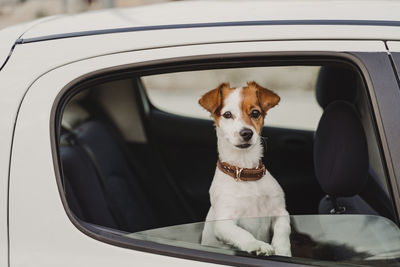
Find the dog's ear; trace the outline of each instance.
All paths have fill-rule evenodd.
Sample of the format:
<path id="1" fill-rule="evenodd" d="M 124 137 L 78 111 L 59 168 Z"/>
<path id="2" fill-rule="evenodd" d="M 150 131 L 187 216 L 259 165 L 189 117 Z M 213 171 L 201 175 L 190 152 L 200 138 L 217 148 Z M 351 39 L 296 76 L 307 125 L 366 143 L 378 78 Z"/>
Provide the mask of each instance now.
<path id="1" fill-rule="evenodd" d="M 249 87 L 255 87 L 257 91 L 257 95 L 259 103 L 264 113 L 271 108 L 278 104 L 280 100 L 280 98 L 277 94 L 270 90 L 261 86 L 255 82 L 253 81 L 247 83 Z"/>
<path id="2" fill-rule="evenodd" d="M 230 87 L 229 83 L 221 83 L 218 87 L 208 92 L 202 96 L 199 100 L 199 104 L 213 115 L 218 115 L 220 111 L 222 104 L 222 89 L 228 87 L 226 88 L 230 88 Z"/>

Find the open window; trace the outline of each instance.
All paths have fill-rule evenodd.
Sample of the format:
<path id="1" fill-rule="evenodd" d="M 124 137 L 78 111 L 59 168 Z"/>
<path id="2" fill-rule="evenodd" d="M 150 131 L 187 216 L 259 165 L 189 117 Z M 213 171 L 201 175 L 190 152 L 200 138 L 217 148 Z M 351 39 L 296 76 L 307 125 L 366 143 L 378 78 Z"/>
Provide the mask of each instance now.
<path id="1" fill-rule="evenodd" d="M 114 73 L 82 82 L 67 92 L 60 104 L 58 147 L 64 190 L 70 211 L 77 220 L 93 231 L 108 232 L 126 240 L 144 240 L 181 247 L 233 255 L 251 256 L 234 249 L 202 247 L 199 240 L 206 215 L 210 205 L 208 191 L 215 169 L 217 159 L 216 138 L 213 123 L 197 103 L 202 94 L 227 80 L 237 87 L 249 81 L 254 80 L 281 95 L 281 104 L 268 114 L 262 132 L 267 144 L 263 161 L 269 171 L 277 180 L 285 192 L 287 206 L 292 222 L 292 258 L 275 257 L 276 260 L 311 263 L 315 260 L 323 260 L 327 262 L 389 263 L 399 258 L 398 228 L 391 222 L 395 217 L 389 192 L 386 172 L 369 95 L 362 75 L 354 64 L 339 59 L 311 58 L 297 59 L 293 58 L 269 59 L 238 58 L 216 63 L 211 60 L 187 62 L 172 65 L 166 64 L 139 69 L 127 70 L 124 74 Z M 368 159 L 364 176 L 338 181 L 332 190 L 324 183 L 326 178 L 315 153 L 329 161 L 329 154 L 324 145 L 329 139 L 318 139 L 318 131 L 321 120 L 334 103 L 344 103 L 353 110 L 366 143 L 364 156 Z M 328 133 L 344 127 L 339 116 L 324 124 Z"/>

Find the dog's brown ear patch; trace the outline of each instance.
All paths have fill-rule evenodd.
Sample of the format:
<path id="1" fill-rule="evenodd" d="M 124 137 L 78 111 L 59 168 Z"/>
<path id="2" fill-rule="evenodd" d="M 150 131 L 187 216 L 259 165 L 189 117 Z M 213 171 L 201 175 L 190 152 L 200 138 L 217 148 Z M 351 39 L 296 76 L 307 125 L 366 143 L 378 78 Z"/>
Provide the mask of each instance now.
<path id="1" fill-rule="evenodd" d="M 261 86 L 255 82 L 253 81 L 247 83 L 249 87 L 255 87 L 257 90 L 257 95 L 260 106 L 264 113 L 271 108 L 275 106 L 279 103 L 280 99 L 280 98 L 277 94 L 270 90 Z"/>
<path id="2" fill-rule="evenodd" d="M 219 111 L 220 111 L 222 107 L 223 96 L 223 91 L 224 87 L 229 89 L 230 87 L 229 83 L 221 83 L 218 87 L 208 92 L 201 97 L 199 101 L 199 104 L 208 111 L 214 116 L 219 115 Z"/>

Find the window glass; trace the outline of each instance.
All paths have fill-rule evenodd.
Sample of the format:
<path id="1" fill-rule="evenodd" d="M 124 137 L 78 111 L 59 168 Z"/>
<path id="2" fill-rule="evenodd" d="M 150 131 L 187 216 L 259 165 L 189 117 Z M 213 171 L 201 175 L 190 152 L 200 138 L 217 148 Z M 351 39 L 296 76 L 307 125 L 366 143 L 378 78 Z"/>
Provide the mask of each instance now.
<path id="1" fill-rule="evenodd" d="M 210 118 L 209 114 L 202 109 L 198 104 L 199 96 L 216 87 L 223 82 L 230 82 L 231 87 L 245 86 L 247 81 L 255 81 L 261 85 L 275 92 L 282 97 L 278 107 L 269 111 L 269 115 L 265 121 L 265 125 L 278 127 L 300 129 L 312 130 L 316 129 L 322 110 L 318 104 L 315 97 L 315 89 L 318 72 L 320 67 L 294 66 L 289 67 L 265 67 L 198 71 L 192 72 L 183 72 L 141 77 L 148 95 L 153 105 L 162 110 L 180 115 L 201 118 Z M 279 113 L 279 116 L 273 115 Z"/>
<path id="2" fill-rule="evenodd" d="M 334 216 L 328 215 L 297 215 L 290 217 L 292 225 L 291 241 L 293 257 L 306 258 L 308 264 L 317 263 L 320 259 L 329 266 L 336 266 L 341 263 L 351 263 L 363 266 L 400 266 L 400 231 L 394 223 L 384 218 L 371 215 L 338 215 Z M 243 255 L 244 253 L 234 248 L 221 245 L 212 247 L 200 245 L 201 233 L 206 224 L 215 224 L 220 222 L 215 221 L 188 224 L 173 226 L 133 233 L 125 235 L 131 238 L 151 241 L 159 243 L 207 251 L 211 251 L 231 255 Z M 243 223 L 253 224 L 264 218 L 242 218 Z"/>
<path id="3" fill-rule="evenodd" d="M 223 82 L 229 82 L 232 87 L 242 86 L 253 80 L 278 94 L 281 100 L 277 106 L 269 110 L 265 122 L 265 127 L 260 127 L 264 148 L 260 160 L 282 188 L 289 217 L 272 217 L 250 218 L 244 215 L 234 219 L 233 223 L 256 225 L 261 220 L 272 222 L 282 218 L 290 219 L 290 240 L 292 257 L 273 257 L 274 260 L 316 264 L 320 261 L 333 266 L 338 263 L 367 264 L 379 266 L 398 263 L 400 256 L 400 236 L 398 227 L 389 220 L 393 218 L 393 210 L 386 183 L 385 171 L 367 91 L 357 72 L 346 65 L 327 65 L 321 66 L 279 66 L 235 68 L 190 71 L 143 76 L 137 72 L 128 73 L 126 77 L 97 84 L 93 81 L 79 85 L 84 89 L 70 97 L 61 113 L 59 144 L 62 180 L 69 209 L 79 220 L 109 236 L 143 240 L 180 247 L 250 257 L 261 257 L 248 254 L 231 245 L 207 246 L 201 244 L 201 237 L 204 227 L 231 220 L 218 220 L 204 222 L 210 208 L 210 189 L 215 173 L 218 156 L 216 134 L 209 114 L 198 103 L 201 96 Z M 327 165 L 338 160 L 330 147 L 320 158 L 315 156 L 318 125 L 330 105 L 339 102 L 355 113 L 359 127 L 353 131 L 365 136 L 366 149 L 358 156 L 334 167 L 351 166 L 351 170 L 358 168 L 356 164 L 345 165 L 353 160 L 366 159 L 366 168 L 361 186 L 354 189 L 356 176 L 350 176 L 347 184 L 342 171 L 328 182 L 344 190 L 336 197 L 329 193 L 315 170 L 332 170 L 319 162 L 322 157 Z M 332 130 L 342 129 L 344 117 L 329 122 Z M 348 142 L 340 151 L 348 150 L 352 143 Z M 329 147 L 330 142 L 324 140 L 323 146 Z M 151 106 L 146 97 L 138 96 L 149 95 Z M 269 236 L 264 242 L 273 242 Z M 344 214 L 327 215 L 335 212 Z"/>

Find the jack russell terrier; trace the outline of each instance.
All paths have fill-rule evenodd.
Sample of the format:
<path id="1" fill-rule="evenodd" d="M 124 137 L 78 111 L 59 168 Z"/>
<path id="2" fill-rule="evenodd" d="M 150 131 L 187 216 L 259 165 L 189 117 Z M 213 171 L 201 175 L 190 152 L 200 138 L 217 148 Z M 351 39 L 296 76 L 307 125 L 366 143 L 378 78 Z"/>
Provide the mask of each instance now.
<path id="1" fill-rule="evenodd" d="M 215 121 L 218 144 L 219 159 L 213 180 L 209 191 L 211 204 L 206 220 L 202 235 L 202 245 L 217 247 L 232 246 L 240 250 L 259 255 L 272 255 L 291 256 L 291 252 L 289 236 L 291 231 L 289 215 L 285 207 L 284 192 L 278 183 L 265 168 L 261 160 L 263 153 L 263 147 L 261 141 L 261 133 L 267 111 L 279 103 L 280 97 L 270 90 L 262 87 L 255 82 L 248 82 L 246 87 L 230 88 L 229 83 L 223 83 L 201 97 L 198 104 L 210 112 Z M 272 230 L 273 235 L 272 240 L 270 234 Z"/>

